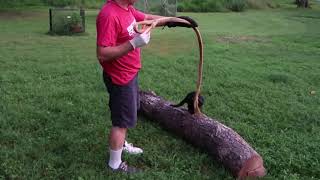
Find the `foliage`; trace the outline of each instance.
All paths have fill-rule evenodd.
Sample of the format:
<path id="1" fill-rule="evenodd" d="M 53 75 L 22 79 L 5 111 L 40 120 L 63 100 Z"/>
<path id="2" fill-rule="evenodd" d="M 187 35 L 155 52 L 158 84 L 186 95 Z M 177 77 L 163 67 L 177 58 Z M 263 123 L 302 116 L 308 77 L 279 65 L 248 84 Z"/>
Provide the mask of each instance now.
<path id="1" fill-rule="evenodd" d="M 71 27 L 72 26 L 78 25 L 82 22 L 81 17 L 79 14 L 80 13 L 73 12 L 71 16 L 70 23 Z"/>
<path id="2" fill-rule="evenodd" d="M 206 0 L 200 1 L 194 0 L 190 0 L 192 1 L 187 1 L 179 2 L 177 7 L 178 11 L 183 12 L 214 12 L 225 11 L 226 9 L 224 5 L 223 1 L 219 0 L 215 1 L 211 0 L 212 1 Z"/>
<path id="3" fill-rule="evenodd" d="M 232 11 L 239 12 L 244 11 L 244 10 L 246 6 L 246 0 L 225 0 L 225 4 L 226 8 Z"/>
<path id="4" fill-rule="evenodd" d="M 52 6 L 61 7 L 73 5 L 79 5 L 81 4 L 81 0 L 57 0 L 59 1 L 55 0 L 48 0 L 47 3 L 47 4 Z"/>
<path id="5" fill-rule="evenodd" d="M 247 8 L 262 9 L 271 7 L 272 8 L 279 7 L 279 4 L 284 2 L 287 3 L 294 0 L 177 0 L 177 8 L 179 12 L 218 12 L 232 10 L 237 11 L 241 11 Z M 0 0 L 0 7 L 8 7 L 31 6 L 40 6 L 42 5 L 60 7 L 77 7 L 96 8 L 100 8 L 104 4 L 106 0 Z M 155 7 L 151 7 L 153 12 L 160 13 L 161 7 L 157 6 Z M 162 0 L 149 0 L 151 4 L 157 2 L 164 1 Z M 143 0 L 140 0 L 136 3 L 141 4 Z"/>
<path id="6" fill-rule="evenodd" d="M 274 8 L 279 8 L 280 6 L 280 4 L 275 1 L 269 0 L 246 0 L 247 4 L 247 7 L 251 9 L 257 9 Z"/>
<path id="7" fill-rule="evenodd" d="M 199 1 L 195 0 L 178 0 L 178 11 L 183 12 L 213 12 L 234 11 L 243 11 L 246 9 L 261 9 L 272 8 L 276 8 L 280 7 L 280 4 L 292 4 L 292 2 L 288 2 L 288 0 L 234 0 L 203 0 Z"/>
<path id="8" fill-rule="evenodd" d="M 0 0 L 0 8 L 3 7 L 8 7 L 25 6 L 29 6 L 44 5 L 43 0 Z"/>
<path id="9" fill-rule="evenodd" d="M 141 1 L 137 1 L 134 5 L 137 9 L 139 9 L 143 11 L 147 11 L 149 13 L 156 14 L 164 16 L 176 16 L 176 12 L 177 10 L 176 5 L 176 1 L 162 0 L 148 0 L 147 5 L 144 0 L 139 0 Z"/>
<path id="10" fill-rule="evenodd" d="M 100 8 L 105 2 L 105 0 L 0 0 L 0 7 L 10 7 L 29 6 L 38 6 L 42 5 L 58 7 L 67 7 L 65 6 L 72 7 L 79 7 L 96 8 Z"/>
<path id="11" fill-rule="evenodd" d="M 101 7 L 102 4 L 105 3 L 105 0 L 44 0 L 46 4 L 51 5 L 49 6 L 61 7 L 70 6 L 74 6 L 78 7 L 82 6 L 90 8 L 91 7 L 97 8 Z"/>

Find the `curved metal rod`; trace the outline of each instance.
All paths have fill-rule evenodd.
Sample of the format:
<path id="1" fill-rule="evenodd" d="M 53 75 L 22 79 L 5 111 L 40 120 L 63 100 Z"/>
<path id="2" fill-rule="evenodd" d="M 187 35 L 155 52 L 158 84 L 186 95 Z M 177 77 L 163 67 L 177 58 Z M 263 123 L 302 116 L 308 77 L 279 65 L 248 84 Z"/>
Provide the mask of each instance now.
<path id="1" fill-rule="evenodd" d="M 199 47 L 199 58 L 198 75 L 196 89 L 196 94 L 194 100 L 194 107 L 195 113 L 196 115 L 200 115 L 201 113 L 198 102 L 199 97 L 201 90 L 203 75 L 203 68 L 204 60 L 203 44 L 203 40 L 200 32 L 198 28 L 194 27 L 193 29 L 195 32 L 196 33 Z M 154 28 L 160 23 L 164 23 L 170 21 L 170 20 L 174 20 L 190 24 L 189 22 L 183 19 L 178 18 L 174 17 L 163 17 L 165 18 L 161 18 L 154 20 L 148 20 L 139 22 L 135 24 L 134 28 L 135 32 L 140 33 L 146 33 L 150 31 Z M 142 26 L 141 27 L 141 28 L 138 27 Z"/>
<path id="2" fill-rule="evenodd" d="M 198 73 L 198 77 L 196 89 L 196 94 L 194 100 L 194 104 L 195 114 L 201 114 L 200 107 L 199 109 L 198 101 L 201 90 L 202 83 L 203 77 L 203 66 L 204 62 L 203 41 L 201 34 L 198 28 L 194 27 L 196 28 L 193 28 L 196 33 L 198 41 L 199 47 L 199 60 Z"/>
<path id="3" fill-rule="evenodd" d="M 180 22 L 188 24 L 190 24 L 189 22 L 183 19 L 182 19 L 175 17 L 164 17 L 162 18 L 161 18 L 153 20 L 148 20 L 137 22 L 134 27 L 135 32 L 140 33 L 140 34 L 146 32 L 147 32 L 156 27 L 160 24 L 165 24 L 166 22 L 173 21 Z"/>

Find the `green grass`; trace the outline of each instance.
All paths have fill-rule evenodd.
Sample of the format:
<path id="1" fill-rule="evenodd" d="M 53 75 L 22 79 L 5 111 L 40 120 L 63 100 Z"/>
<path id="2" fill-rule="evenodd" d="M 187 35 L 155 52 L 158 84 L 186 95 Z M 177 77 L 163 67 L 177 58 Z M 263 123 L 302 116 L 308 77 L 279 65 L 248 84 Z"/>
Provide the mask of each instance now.
<path id="1" fill-rule="evenodd" d="M 135 144 L 144 148 L 145 152 L 142 156 L 134 157 L 125 155 L 124 159 L 130 163 L 146 169 L 144 173 L 132 176 L 113 174 L 105 170 L 108 130 L 111 126 L 110 113 L 107 107 L 108 96 L 102 82 L 101 71 L 95 56 L 95 21 L 96 11 L 87 12 L 87 34 L 82 36 L 48 36 L 47 11 L 32 12 L 28 11 L 19 12 L 8 11 L 0 13 L 0 162 L 0 178 L 19 179 L 185 179 L 233 179 L 227 170 L 204 152 L 189 145 L 179 138 L 161 128 L 158 124 L 140 117 L 137 128 L 129 131 L 129 140 Z M 198 20 L 205 44 L 205 56 L 203 94 L 206 98 L 204 112 L 235 130 L 263 156 L 268 173 L 266 179 L 320 179 L 320 173 L 320 54 L 320 14 L 318 9 L 301 10 L 288 8 L 283 10 L 251 11 L 243 13 L 223 13 L 187 14 Z M 151 44 L 143 50 L 143 68 L 140 74 L 140 84 L 142 89 L 151 90 L 171 101 L 180 101 L 186 93 L 195 89 L 198 53 L 195 36 L 190 29 L 177 28 L 153 31 Z M 311 95 L 310 91 L 316 91 L 316 95 Z"/>

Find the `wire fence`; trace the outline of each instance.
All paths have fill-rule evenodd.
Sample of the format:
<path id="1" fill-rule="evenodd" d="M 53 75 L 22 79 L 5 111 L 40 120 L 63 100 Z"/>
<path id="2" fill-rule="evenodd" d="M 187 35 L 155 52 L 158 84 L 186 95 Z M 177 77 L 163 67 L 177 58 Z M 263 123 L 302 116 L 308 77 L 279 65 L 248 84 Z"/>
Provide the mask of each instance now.
<path id="1" fill-rule="evenodd" d="M 85 11 L 82 9 L 75 9 L 55 8 L 50 8 L 49 11 L 49 32 L 53 34 L 60 34 L 64 35 L 65 34 L 69 34 L 80 33 L 85 32 Z"/>
<path id="2" fill-rule="evenodd" d="M 146 13 L 156 14 L 164 16 L 176 16 L 177 10 L 177 0 L 139 0 L 135 5 L 136 8 Z"/>

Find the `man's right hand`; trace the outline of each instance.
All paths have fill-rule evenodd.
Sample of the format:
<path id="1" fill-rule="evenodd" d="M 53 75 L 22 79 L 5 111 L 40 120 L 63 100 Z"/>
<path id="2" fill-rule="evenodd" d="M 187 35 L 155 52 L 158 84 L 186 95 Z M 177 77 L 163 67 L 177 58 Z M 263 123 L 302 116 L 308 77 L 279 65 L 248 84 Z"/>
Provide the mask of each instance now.
<path id="1" fill-rule="evenodd" d="M 148 44 L 150 40 L 150 32 L 151 31 L 140 34 L 136 34 L 138 35 L 136 36 L 131 40 L 129 41 L 131 45 L 132 45 L 134 49 L 141 47 L 142 47 Z"/>

